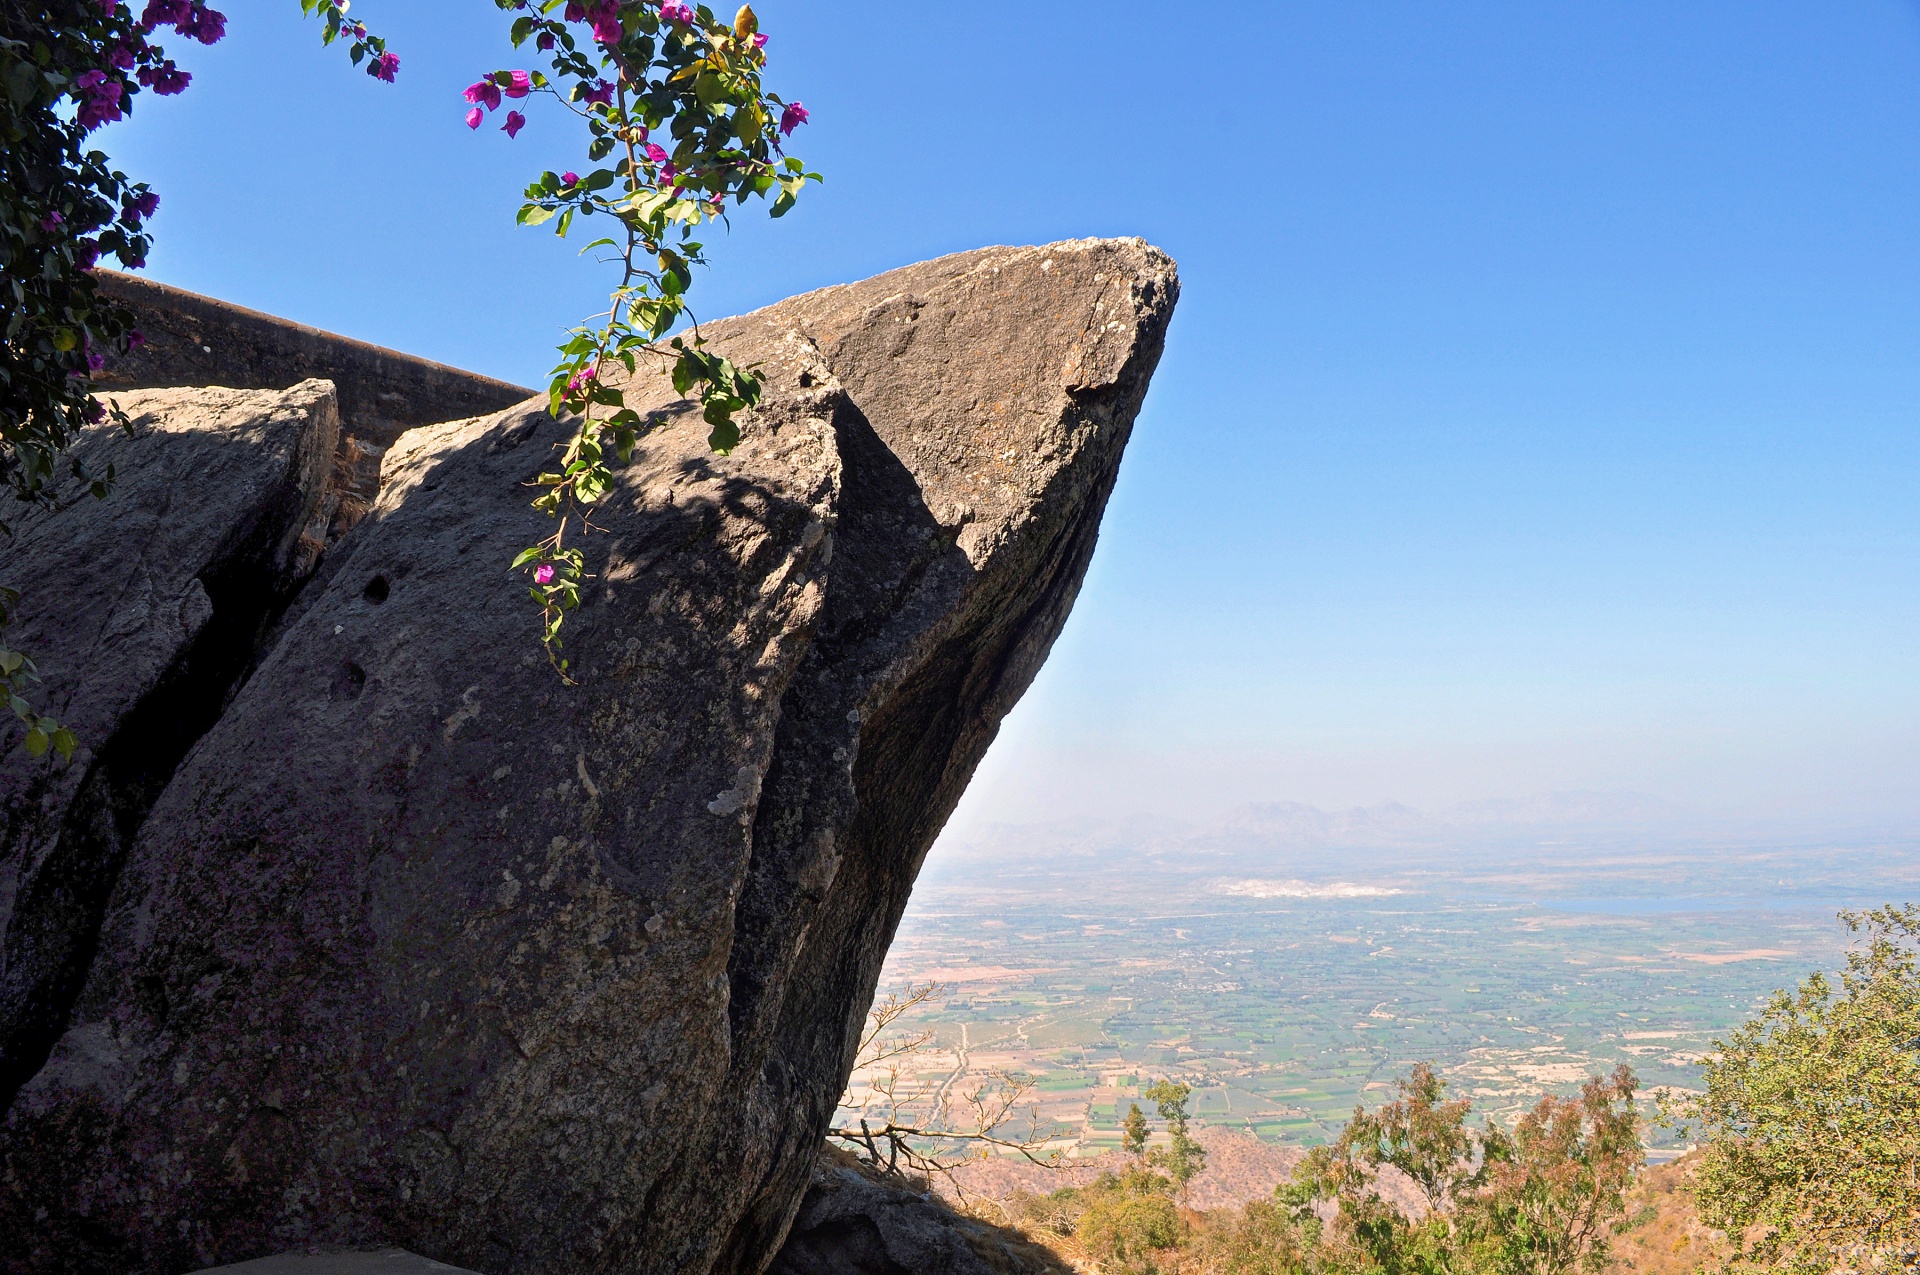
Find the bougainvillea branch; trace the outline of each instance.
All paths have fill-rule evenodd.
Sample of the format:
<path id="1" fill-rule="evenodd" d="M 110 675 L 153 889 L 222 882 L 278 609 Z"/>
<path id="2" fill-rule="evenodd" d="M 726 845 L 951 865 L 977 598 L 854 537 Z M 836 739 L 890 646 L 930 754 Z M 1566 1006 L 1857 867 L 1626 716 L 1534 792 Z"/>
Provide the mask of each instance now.
<path id="1" fill-rule="evenodd" d="M 543 637 L 558 669 L 559 630 L 587 578 L 585 557 L 568 536 L 613 485 L 612 463 L 626 460 L 649 423 L 628 406 L 613 369 L 635 375 L 646 362 L 670 376 L 680 394 L 697 395 L 715 451 L 727 453 L 740 438 L 735 415 L 759 401 L 761 378 L 705 348 L 685 298 L 705 254 L 694 230 L 726 216 L 727 202 L 770 196 L 773 216 L 784 215 L 813 174 L 782 150 L 782 140 L 808 119 L 805 107 L 762 90 L 767 41 L 750 7 L 728 21 L 676 0 L 495 0 L 514 16 L 510 39 L 549 56 L 549 71 L 501 70 L 465 90 L 470 127 L 505 105 L 501 131 L 515 138 L 529 123 L 518 102 L 547 98 L 586 127 L 588 174 L 546 172 L 527 189 L 521 224 L 553 223 L 562 236 L 582 217 L 608 216 L 615 232 L 588 247 L 609 249 L 621 275 L 607 310 L 569 333 L 551 384 L 551 410 L 579 421 L 554 470 L 541 476 L 535 506 L 557 519 L 553 535 L 515 558 L 544 614 Z M 91 378 L 108 356 L 140 344 L 131 314 L 99 292 L 92 271 L 104 255 L 133 270 L 145 265 L 158 195 L 114 169 L 89 139 L 99 127 L 128 117 L 139 94 L 177 95 L 191 80 L 155 40 L 162 30 L 209 45 L 223 38 L 227 19 L 203 0 L 112 0 L 0 0 L 0 304 L 4 305 L 4 353 L 0 360 L 0 480 L 26 505 L 52 505 L 66 469 L 82 492 L 104 498 L 115 480 L 111 468 L 95 473 L 68 452 L 84 427 L 121 416 L 91 393 Z M 32 707 L 35 662 L 4 642 L 19 593 L 0 586 L 0 682 L 30 754 L 72 756 L 74 733 Z M 303 12 L 323 22 L 323 44 L 345 43 L 351 61 L 377 80 L 393 82 L 401 59 L 349 12 L 350 0 L 300 0 Z"/>
<path id="2" fill-rule="evenodd" d="M 507 107 L 501 130 L 515 138 L 528 118 L 508 103 L 542 97 L 586 125 L 588 173 L 546 171 L 526 189 L 520 224 L 552 224 L 562 237 L 586 217 L 607 216 L 614 230 L 584 250 L 607 249 L 621 276 L 606 311 L 568 333 L 548 390 L 552 412 L 579 420 L 556 468 L 539 476 L 535 507 L 556 519 L 554 534 L 517 555 L 511 567 L 530 572 L 532 598 L 542 608 L 544 641 L 564 678 L 568 662 L 558 655 L 560 629 L 587 579 L 584 554 L 566 537 L 613 485 L 612 463 L 625 463 L 650 422 L 627 404 L 616 369 L 632 377 L 646 363 L 669 375 L 678 393 L 698 396 L 713 450 L 726 455 L 741 437 L 735 415 L 759 402 L 761 377 L 706 349 L 687 301 L 695 267 L 706 263 L 697 227 L 726 218 L 727 205 L 770 196 L 773 217 L 788 211 L 807 182 L 821 179 L 781 149 L 783 140 L 808 119 L 807 109 L 763 89 L 767 38 L 750 6 L 725 23 L 707 7 L 660 0 L 495 0 L 502 10 L 517 12 L 510 34 L 515 48 L 529 44 L 548 56 L 549 70 L 495 70 L 464 90 L 469 128 Z"/>

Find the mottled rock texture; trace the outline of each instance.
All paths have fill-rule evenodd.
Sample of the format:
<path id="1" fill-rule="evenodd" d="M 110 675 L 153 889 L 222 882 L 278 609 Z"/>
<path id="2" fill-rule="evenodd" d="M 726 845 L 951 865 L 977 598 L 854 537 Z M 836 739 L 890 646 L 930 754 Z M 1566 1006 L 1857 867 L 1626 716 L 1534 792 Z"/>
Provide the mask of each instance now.
<path id="1" fill-rule="evenodd" d="M 14 518 L 14 538 L 0 546 L 0 574 L 24 593 L 9 641 L 34 655 L 44 678 L 37 701 L 83 741 L 72 762 L 30 764 L 17 750 L 0 769 L 0 1107 L 47 1057 L 88 966 L 101 917 L 129 840 L 185 751 L 218 714 L 228 689 L 241 676 L 270 620 L 314 561 L 302 537 L 325 517 L 339 418 L 331 384 L 312 380 L 285 391 L 202 389 L 155 390 L 118 396 L 133 432 L 110 422 L 88 429 L 73 454 L 98 472 L 113 466 L 120 480 L 109 501 L 65 490 L 61 507 Z"/>
<path id="2" fill-rule="evenodd" d="M 273 648 L 155 805 L 128 857 L 74 1021 L 0 1128 L 0 1270 L 172 1273 L 313 1244 L 392 1245 L 489 1275 L 763 1271 L 799 1206 L 885 953 L 921 861 L 1006 712 L 1030 682 L 1070 609 L 1175 300 L 1172 262 L 1136 240 L 965 253 L 793 300 L 705 330 L 733 358 L 763 365 L 769 392 L 734 456 L 711 457 L 696 413 L 649 377 L 634 388 L 661 415 L 582 543 L 596 580 L 565 632 L 576 687 L 563 684 L 538 653 L 535 613 L 504 562 L 547 530 L 525 487 L 564 432 L 537 405 L 400 436 L 372 514 L 341 544 Z"/>

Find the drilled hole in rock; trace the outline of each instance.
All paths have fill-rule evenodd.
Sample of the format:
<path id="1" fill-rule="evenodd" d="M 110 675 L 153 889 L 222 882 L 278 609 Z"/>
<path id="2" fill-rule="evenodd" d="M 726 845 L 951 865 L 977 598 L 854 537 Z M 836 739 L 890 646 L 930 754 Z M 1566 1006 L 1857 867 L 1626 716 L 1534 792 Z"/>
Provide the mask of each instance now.
<path id="1" fill-rule="evenodd" d="M 363 591 L 363 598 L 368 602 L 375 605 L 383 603 L 387 600 L 390 594 L 390 584 L 384 575 L 375 575 L 366 585 Z"/>
<path id="2" fill-rule="evenodd" d="M 367 678 L 365 669 L 353 661 L 346 661 L 336 679 L 335 690 L 338 698 L 357 699 L 364 690 Z"/>

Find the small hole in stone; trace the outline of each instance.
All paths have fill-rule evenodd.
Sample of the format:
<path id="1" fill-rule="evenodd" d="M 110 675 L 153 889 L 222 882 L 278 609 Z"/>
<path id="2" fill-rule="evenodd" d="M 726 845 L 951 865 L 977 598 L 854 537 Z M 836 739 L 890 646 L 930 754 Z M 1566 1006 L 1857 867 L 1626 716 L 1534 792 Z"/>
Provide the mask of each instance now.
<path id="1" fill-rule="evenodd" d="M 363 591 L 363 597 L 370 603 L 377 605 L 385 602 L 390 594 L 390 587 L 385 575 L 376 575 L 368 582 Z"/>
<path id="2" fill-rule="evenodd" d="M 367 678 L 366 671 L 356 663 L 350 661 L 345 663 L 335 684 L 336 698 L 356 699 L 363 693 Z"/>
<path id="3" fill-rule="evenodd" d="M 810 388 L 814 383 L 814 376 L 809 372 L 800 372 L 798 379 L 799 384 L 803 388 Z"/>

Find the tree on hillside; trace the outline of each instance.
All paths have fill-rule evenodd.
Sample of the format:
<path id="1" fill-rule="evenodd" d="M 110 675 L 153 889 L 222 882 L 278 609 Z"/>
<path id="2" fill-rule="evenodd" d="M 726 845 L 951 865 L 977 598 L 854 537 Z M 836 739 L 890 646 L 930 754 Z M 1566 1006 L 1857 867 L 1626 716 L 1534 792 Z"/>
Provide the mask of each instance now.
<path id="1" fill-rule="evenodd" d="M 1702 1062 L 1706 1093 L 1668 1102 L 1670 1112 L 1697 1128 L 1705 1145 L 1695 1184 L 1702 1217 L 1740 1245 L 1735 1264 L 1816 1275 L 1830 1272 L 1920 1268 L 1920 905 L 1841 913 L 1850 930 L 1865 935 L 1865 945 L 1850 952 L 1837 989 L 1822 973 L 1811 974 L 1794 992 L 1776 991 L 1762 1014 L 1722 1042 Z"/>
<path id="2" fill-rule="evenodd" d="M 1187 1104 L 1192 1092 L 1190 1085 L 1163 1079 L 1148 1088 L 1143 1096 L 1155 1103 L 1160 1116 L 1167 1122 L 1170 1141 L 1168 1147 L 1155 1149 L 1150 1155 L 1150 1162 L 1168 1172 L 1179 1190 L 1183 1191 L 1190 1180 L 1204 1168 L 1206 1152 L 1189 1134 L 1189 1118 Z"/>
<path id="3" fill-rule="evenodd" d="M 1466 1275 L 1563 1275 L 1576 1269 L 1598 1270 L 1605 1264 L 1611 1227 L 1625 1212 L 1624 1196 L 1641 1157 L 1633 1073 L 1623 1065 L 1610 1078 L 1591 1077 L 1578 1099 L 1543 1098 L 1510 1132 L 1469 1127 L 1470 1102 L 1445 1099 L 1445 1083 L 1424 1063 L 1398 1085 L 1398 1097 L 1372 1112 L 1358 1109 L 1335 1143 L 1315 1148 L 1275 1194 L 1289 1209 L 1306 1242 L 1309 1269 L 1331 1272 L 1368 1272 L 1380 1275 Z M 1381 1172 L 1391 1167 L 1418 1188 L 1424 1206 L 1417 1217 L 1402 1210 L 1381 1190 Z"/>
<path id="4" fill-rule="evenodd" d="M 1123 1125 L 1122 1149 L 1125 1153 L 1136 1156 L 1145 1156 L 1149 1130 L 1146 1118 L 1137 1102 L 1131 1103 Z"/>
<path id="5" fill-rule="evenodd" d="M 1644 1157 L 1634 1096 L 1637 1086 L 1633 1071 L 1622 1063 L 1610 1078 L 1590 1077 L 1577 1100 L 1547 1096 L 1521 1118 L 1510 1135 L 1489 1131 L 1483 1142 L 1484 1183 L 1478 1187 L 1466 1212 L 1469 1229 L 1496 1269 L 1508 1275 L 1566 1275 L 1578 1269 L 1599 1270 L 1604 1266 L 1614 1224 L 1625 1214 L 1624 1198 Z"/>

